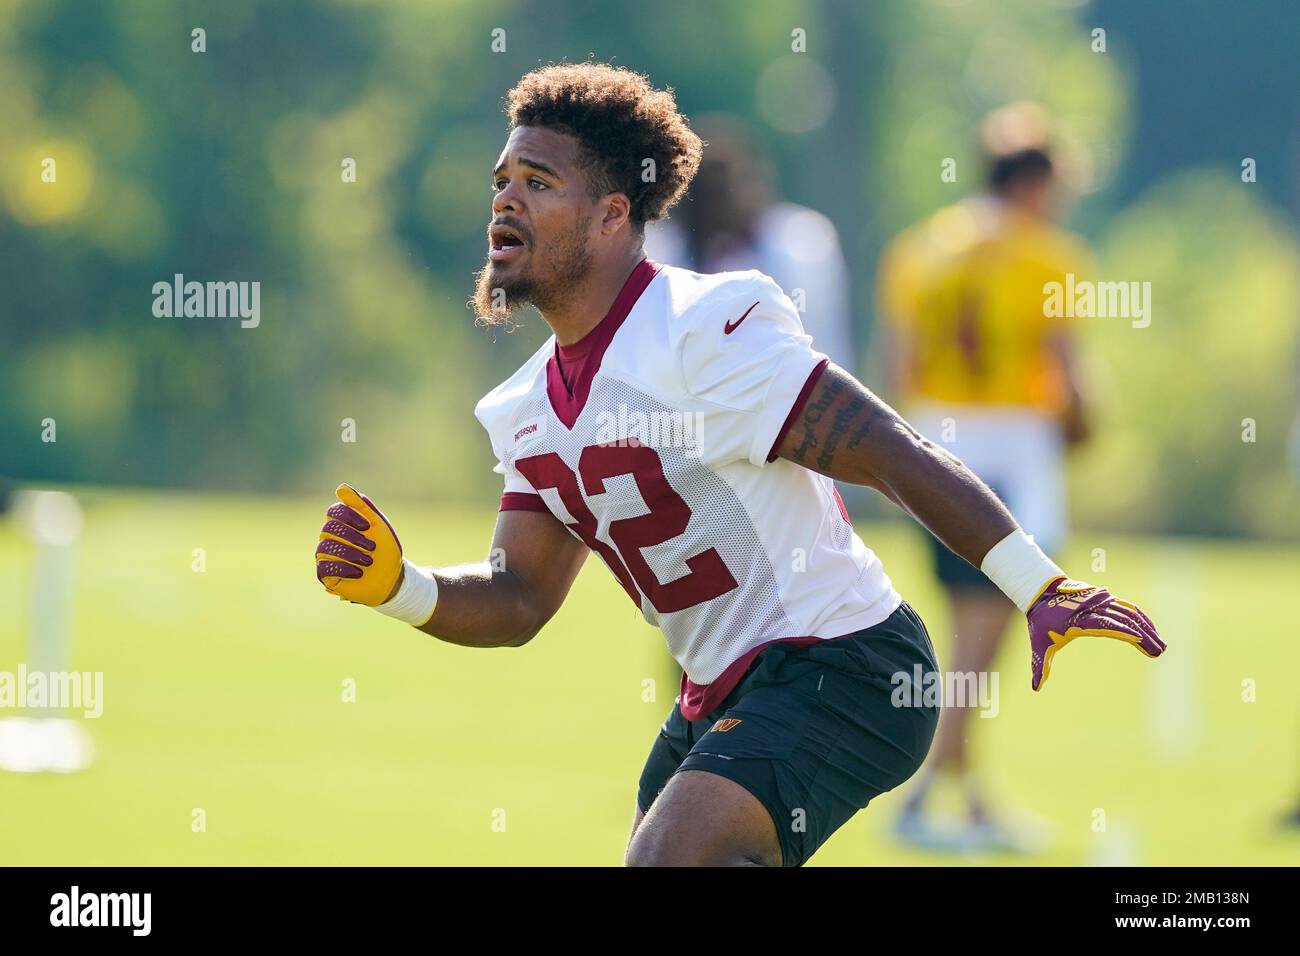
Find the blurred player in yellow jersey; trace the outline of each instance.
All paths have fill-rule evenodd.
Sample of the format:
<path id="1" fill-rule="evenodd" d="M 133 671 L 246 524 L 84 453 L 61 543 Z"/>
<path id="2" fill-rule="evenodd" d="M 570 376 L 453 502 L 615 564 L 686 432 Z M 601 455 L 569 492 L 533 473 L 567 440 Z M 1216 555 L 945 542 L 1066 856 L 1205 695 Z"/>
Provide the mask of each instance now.
<path id="1" fill-rule="evenodd" d="M 959 457 L 1000 495 L 1040 546 L 1049 554 L 1060 549 L 1067 526 L 1063 466 L 1065 448 L 1087 437 L 1086 414 L 1075 374 L 1070 329 L 1063 319 L 1046 316 L 1044 285 L 1089 273 L 1088 252 L 1082 241 L 1054 224 L 1060 193 L 1058 176 L 1032 106 L 1014 106 L 991 116 L 984 126 L 988 159 L 986 193 L 943 209 L 898 236 L 882 256 L 877 288 L 897 397 L 917 430 Z M 1016 828 L 993 811 L 973 776 L 969 746 L 977 710 L 991 702 L 947 700 L 927 769 L 920 775 L 894 831 L 904 842 L 940 851 L 1031 850 L 1035 841 L 1022 813 Z M 935 569 L 950 601 L 955 640 L 947 658 L 950 672 L 976 675 L 986 688 L 1013 607 L 980 573 L 932 540 Z M 924 811 L 928 792 L 941 774 L 958 780 L 967 815 L 959 825 L 942 825 Z"/>

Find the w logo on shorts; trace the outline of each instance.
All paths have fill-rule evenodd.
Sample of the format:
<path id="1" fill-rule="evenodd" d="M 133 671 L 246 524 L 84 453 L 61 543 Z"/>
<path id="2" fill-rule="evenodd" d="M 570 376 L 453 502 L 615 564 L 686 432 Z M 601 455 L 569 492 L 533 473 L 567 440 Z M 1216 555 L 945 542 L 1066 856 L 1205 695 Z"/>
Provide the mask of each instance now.
<path id="1" fill-rule="evenodd" d="M 732 718 L 727 718 L 717 721 L 710 730 L 720 733 L 725 733 L 742 723 L 742 719 Z"/>

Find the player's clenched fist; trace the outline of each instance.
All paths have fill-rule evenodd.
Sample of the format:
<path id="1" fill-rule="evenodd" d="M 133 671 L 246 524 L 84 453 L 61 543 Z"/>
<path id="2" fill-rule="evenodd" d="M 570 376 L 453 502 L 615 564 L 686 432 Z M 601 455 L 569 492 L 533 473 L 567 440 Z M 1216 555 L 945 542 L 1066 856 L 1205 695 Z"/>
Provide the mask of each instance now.
<path id="1" fill-rule="evenodd" d="M 342 599 L 374 607 L 384 604 L 393 594 L 403 574 L 402 546 L 390 522 L 370 499 L 345 483 L 336 488 L 337 503 L 327 510 L 328 519 L 322 527 L 315 553 L 317 577 L 328 591 Z"/>

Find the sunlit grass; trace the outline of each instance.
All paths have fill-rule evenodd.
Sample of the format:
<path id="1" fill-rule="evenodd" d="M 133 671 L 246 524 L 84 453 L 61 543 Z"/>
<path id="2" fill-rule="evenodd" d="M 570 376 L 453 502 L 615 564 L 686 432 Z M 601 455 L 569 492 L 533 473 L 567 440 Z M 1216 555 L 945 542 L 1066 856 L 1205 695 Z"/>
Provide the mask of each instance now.
<path id="1" fill-rule="evenodd" d="M 0 864 L 615 864 L 620 862 L 641 763 L 676 691 L 662 645 L 598 562 L 589 562 L 564 609 L 526 648 L 478 651 L 448 646 L 319 590 L 310 557 L 325 500 L 139 494 L 84 494 L 88 520 L 78 568 L 73 667 L 105 673 L 104 716 L 87 724 L 99 753 L 91 770 L 69 776 L 0 774 Z M 1300 842 L 1278 842 L 1269 826 L 1296 794 L 1300 712 L 1293 690 L 1300 654 L 1288 607 L 1300 563 L 1296 550 L 1235 543 L 1079 535 L 1068 566 L 1088 578 L 1095 548 L 1106 549 L 1106 582 L 1174 625 L 1165 659 L 1153 662 L 1114 642 L 1078 642 L 1061 654 L 1044 694 L 1031 694 L 1026 645 L 1014 630 L 1000 661 L 1000 714 L 973 727 L 990 785 L 1012 807 L 1026 807 L 1056 829 L 1046 863 L 1279 864 L 1297 860 Z M 457 563 L 485 555 L 494 514 L 385 502 L 414 560 Z M 948 626 L 917 532 L 902 523 L 859 528 L 930 625 L 942 660 Z M 898 793 L 881 798 L 834 837 L 814 863 L 841 865 L 945 862 L 895 848 L 886 837 Z M 0 670 L 14 670 L 23 658 L 30 581 L 27 543 L 8 525 L 0 529 L 0 571 L 8 611 L 0 622 Z M 656 701 L 642 702 L 645 678 L 657 680 Z M 190 827 L 195 808 L 206 812 L 206 833 Z M 192 571 L 195 548 L 204 548 L 206 572 Z M 1256 681 L 1256 701 L 1242 701 L 1244 680 Z M 356 703 L 341 700 L 348 679 L 355 681 Z"/>

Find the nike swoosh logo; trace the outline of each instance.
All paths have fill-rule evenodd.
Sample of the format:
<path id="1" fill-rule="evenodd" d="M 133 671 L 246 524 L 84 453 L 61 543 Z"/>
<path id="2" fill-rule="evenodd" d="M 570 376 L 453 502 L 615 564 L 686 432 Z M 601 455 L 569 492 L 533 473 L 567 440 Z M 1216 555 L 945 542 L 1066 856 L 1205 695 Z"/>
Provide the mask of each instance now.
<path id="1" fill-rule="evenodd" d="M 731 334 L 747 317 L 759 303 L 757 300 L 741 317 L 733 322 L 729 321 L 724 324 L 724 334 Z"/>

